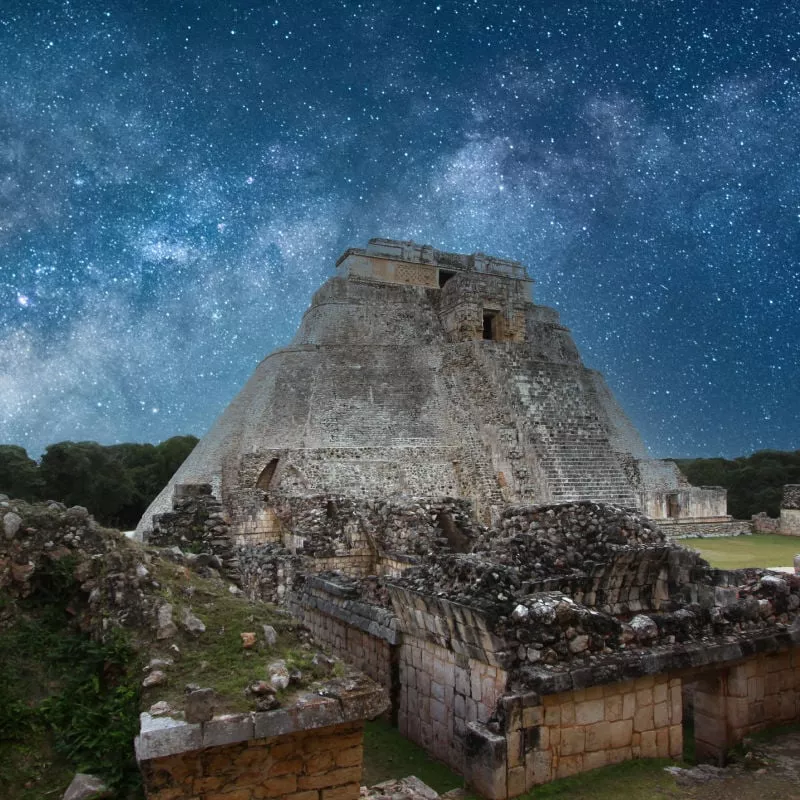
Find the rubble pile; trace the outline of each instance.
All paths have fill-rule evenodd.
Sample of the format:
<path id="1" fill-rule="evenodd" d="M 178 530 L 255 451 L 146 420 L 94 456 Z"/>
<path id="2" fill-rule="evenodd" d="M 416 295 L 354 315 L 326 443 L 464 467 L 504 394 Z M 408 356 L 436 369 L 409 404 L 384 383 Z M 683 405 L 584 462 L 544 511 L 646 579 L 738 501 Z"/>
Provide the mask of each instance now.
<path id="1" fill-rule="evenodd" d="M 146 543 L 160 547 L 177 546 L 184 552 L 198 554 L 202 553 L 215 558 L 211 568 L 219 569 L 231 580 L 238 582 L 238 564 L 223 507 L 212 493 L 211 484 L 181 484 L 176 486 L 172 511 L 154 516 L 152 529 L 145 538 Z"/>
<path id="2" fill-rule="evenodd" d="M 620 548 L 664 545 L 665 537 L 652 521 L 636 510 L 612 505 L 584 501 L 557 505 L 510 507 L 503 512 L 500 523 L 500 530 L 485 533 L 474 546 L 473 552 L 491 553 L 492 559 L 499 563 L 517 567 L 526 578 L 575 573 L 589 570 L 597 563 L 608 562 Z"/>
<path id="3" fill-rule="evenodd" d="M 334 557 L 360 547 L 385 554 L 401 553 L 407 555 L 426 556 L 435 551 L 466 551 L 482 529 L 471 520 L 468 501 L 447 498 L 435 502 L 407 497 L 384 500 L 355 500 L 346 497 L 320 495 L 307 498 L 291 497 L 283 499 L 273 498 L 273 510 L 285 529 L 292 532 L 295 541 L 302 540 L 301 553 L 315 558 Z"/>

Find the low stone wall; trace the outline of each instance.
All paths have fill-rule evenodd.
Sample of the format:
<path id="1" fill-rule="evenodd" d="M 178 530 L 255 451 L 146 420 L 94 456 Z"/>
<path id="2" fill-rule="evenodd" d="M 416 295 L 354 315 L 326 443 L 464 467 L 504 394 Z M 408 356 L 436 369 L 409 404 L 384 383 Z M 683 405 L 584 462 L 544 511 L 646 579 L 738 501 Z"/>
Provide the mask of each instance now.
<path id="1" fill-rule="evenodd" d="M 701 677 L 694 687 L 694 712 L 696 751 L 699 759 L 722 763 L 729 748 L 741 741 L 744 737 L 770 726 L 784 724 L 800 720 L 800 649 L 795 648 L 774 654 L 762 654 L 720 671 Z"/>
<path id="2" fill-rule="evenodd" d="M 800 536 L 800 510 L 794 509 L 782 508 L 781 511 L 779 533 L 785 535 L 796 536 Z"/>
<path id="3" fill-rule="evenodd" d="M 750 535 L 753 531 L 753 523 L 742 520 L 707 521 L 657 520 L 658 527 L 670 538 L 674 539 L 698 537 L 727 537 L 745 535 Z"/>
<path id="4" fill-rule="evenodd" d="M 380 684 L 394 697 L 397 692 L 395 647 L 402 637 L 397 629 L 397 620 L 389 610 L 360 600 L 355 592 L 345 585 L 317 576 L 309 576 L 300 588 L 288 597 L 288 606 L 293 615 L 304 622 L 316 640 L 328 646 L 336 653 Z"/>
<path id="5" fill-rule="evenodd" d="M 282 798 L 286 800 L 355 800 L 359 797 L 362 767 L 362 721 L 280 736 L 250 740 L 230 745 L 182 753 L 148 761 L 141 765 L 148 800 L 259 800 L 270 798 Z"/>
<path id="6" fill-rule="evenodd" d="M 467 761 L 467 775 L 476 787 L 489 797 L 514 797 L 537 785 L 585 771 L 636 758 L 679 758 L 683 748 L 681 682 L 679 678 L 659 675 L 642 677 L 636 680 L 551 695 L 540 698 L 535 694 L 503 698 L 501 702 L 505 719 L 504 744 L 497 740 L 494 750 L 497 756 L 505 749 L 505 758 L 497 759 L 494 769 L 484 754 Z"/>
<path id="7" fill-rule="evenodd" d="M 764 511 L 756 515 L 753 515 L 752 520 L 752 526 L 755 533 L 762 533 L 771 534 L 780 532 L 780 518 L 771 518 Z"/>
<path id="8" fill-rule="evenodd" d="M 380 715 L 387 707 L 386 692 L 361 675 L 342 679 L 333 679 L 325 685 L 323 693 L 308 693 L 297 696 L 292 704 L 271 711 L 221 715 L 204 722 L 190 722 L 172 717 L 141 714 L 140 732 L 135 741 L 135 748 L 148 800 L 262 800 L 266 798 L 284 798 L 288 800 L 354 800 L 359 797 L 362 760 L 363 721 Z"/>

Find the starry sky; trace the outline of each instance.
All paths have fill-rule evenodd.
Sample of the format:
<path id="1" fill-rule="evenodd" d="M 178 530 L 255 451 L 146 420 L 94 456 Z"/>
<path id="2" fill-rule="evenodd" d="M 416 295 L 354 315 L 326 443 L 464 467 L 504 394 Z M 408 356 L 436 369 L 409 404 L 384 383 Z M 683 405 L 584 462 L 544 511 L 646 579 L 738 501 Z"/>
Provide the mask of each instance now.
<path id="1" fill-rule="evenodd" d="M 656 456 L 735 456 L 766 448 L 800 449 L 800 5 L 793 1 L 677 0 L 491 2 L 487 0 L 226 3 L 161 0 L 66 2 L 4 0 L 0 8 L 0 442 L 23 444 L 34 456 L 55 440 L 156 441 L 184 432 L 202 435 L 267 353 L 290 339 L 313 292 L 332 272 L 336 256 L 374 236 L 409 239 L 457 252 L 482 251 L 523 261 L 536 281 L 536 301 L 559 308 L 589 366 L 600 369 Z"/>

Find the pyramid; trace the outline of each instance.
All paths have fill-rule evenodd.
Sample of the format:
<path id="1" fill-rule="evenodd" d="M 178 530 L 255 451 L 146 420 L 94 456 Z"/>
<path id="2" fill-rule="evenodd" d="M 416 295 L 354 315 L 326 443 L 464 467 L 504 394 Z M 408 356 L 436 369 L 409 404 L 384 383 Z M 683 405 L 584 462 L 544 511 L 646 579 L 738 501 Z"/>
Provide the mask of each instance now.
<path id="1" fill-rule="evenodd" d="M 272 507 L 279 498 L 332 495 L 364 500 L 406 495 L 421 498 L 453 497 L 469 500 L 477 521 L 492 522 L 505 505 L 592 500 L 637 508 L 658 521 L 728 521 L 724 489 L 691 487 L 673 462 L 653 459 L 599 372 L 584 367 L 569 330 L 560 323 L 557 310 L 533 303 L 532 283 L 522 263 L 481 254 L 454 254 L 404 241 L 372 238 L 365 249 L 348 249 L 336 262 L 336 273 L 316 292 L 290 345 L 270 353 L 146 512 L 136 531 L 145 536 L 155 514 L 170 511 L 176 485 L 208 483 L 224 510 L 239 541 L 267 540 L 276 525 Z"/>

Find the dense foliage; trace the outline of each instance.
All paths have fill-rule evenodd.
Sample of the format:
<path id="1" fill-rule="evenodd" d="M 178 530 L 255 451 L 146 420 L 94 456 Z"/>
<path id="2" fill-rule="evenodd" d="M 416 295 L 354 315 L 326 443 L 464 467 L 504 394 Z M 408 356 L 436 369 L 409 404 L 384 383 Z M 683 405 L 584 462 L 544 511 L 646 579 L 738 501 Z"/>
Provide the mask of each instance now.
<path id="1" fill-rule="evenodd" d="M 71 505 L 83 505 L 103 524 L 125 529 L 134 527 L 149 504 L 166 484 L 197 443 L 195 436 L 175 436 L 157 445 L 128 443 L 106 446 L 93 442 L 62 442 L 48 446 L 39 464 L 30 458 L 22 447 L 14 445 L 0 445 L 0 493 L 29 501 L 52 499 Z"/>
<path id="2" fill-rule="evenodd" d="M 678 465 L 692 484 L 724 486 L 728 491 L 728 513 L 738 519 L 749 519 L 753 515 L 764 511 L 774 518 L 779 515 L 782 488 L 785 484 L 800 483 L 800 449 L 792 452 L 766 450 L 731 460 L 720 458 L 678 460 Z"/>
<path id="3" fill-rule="evenodd" d="M 37 793 L 38 785 L 53 782 L 63 792 L 59 782 L 77 770 L 101 776 L 120 798 L 141 798 L 140 779 L 131 745 L 138 732 L 140 661 L 123 630 L 115 629 L 100 643 L 73 626 L 76 582 L 73 575 L 76 560 L 69 556 L 53 562 L 48 570 L 37 575 L 36 591 L 16 606 L 6 594 L 0 593 L 0 610 L 4 624 L 0 625 L 0 797 L 36 797 L 50 795 L 52 791 Z M 36 765 L 31 765 L 23 756 L 26 744 L 39 752 Z M 31 793 L 24 792 L 30 782 Z"/>

